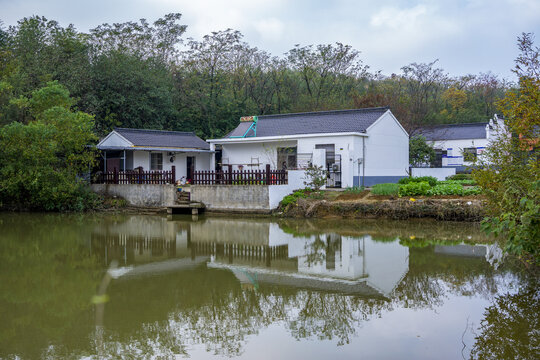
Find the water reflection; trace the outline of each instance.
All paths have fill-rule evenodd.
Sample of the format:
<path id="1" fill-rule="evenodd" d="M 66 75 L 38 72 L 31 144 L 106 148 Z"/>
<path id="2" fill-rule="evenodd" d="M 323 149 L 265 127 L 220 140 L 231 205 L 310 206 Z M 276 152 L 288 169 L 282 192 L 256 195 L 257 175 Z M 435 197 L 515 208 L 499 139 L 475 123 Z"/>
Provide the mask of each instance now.
<path id="1" fill-rule="evenodd" d="M 140 358 L 184 356 L 202 358 L 214 355 L 275 358 L 294 357 L 329 358 L 339 351 L 343 358 L 356 358 L 360 353 L 369 358 L 397 358 L 406 354 L 416 358 L 450 358 L 461 357 L 462 341 L 467 345 L 463 354 L 483 357 L 494 345 L 492 338 L 509 332 L 487 312 L 481 327 L 483 309 L 506 299 L 539 299 L 520 292 L 532 282 L 531 277 L 516 271 L 507 263 L 495 269 L 489 261 L 500 263 L 495 244 L 478 244 L 486 240 L 477 229 L 461 224 L 298 221 L 271 221 L 264 219 L 191 218 L 146 216 L 84 217 L 42 217 L 38 220 L 9 215 L 0 218 L 0 230 L 5 236 L 0 241 L 0 357 L 41 358 Z M 107 272 L 112 279 L 104 291 L 110 300 L 93 306 L 89 300 L 103 287 L 103 275 L 114 259 L 119 265 Z M 510 338 L 513 342 L 526 341 L 528 336 L 516 331 Z M 470 319 L 473 331 L 463 332 Z M 538 304 L 526 310 L 538 313 Z M 306 342 L 306 338 L 326 341 Z M 510 327 L 519 328 L 519 320 Z M 386 342 L 396 346 L 381 347 Z M 536 322 L 528 328 L 538 329 Z"/>

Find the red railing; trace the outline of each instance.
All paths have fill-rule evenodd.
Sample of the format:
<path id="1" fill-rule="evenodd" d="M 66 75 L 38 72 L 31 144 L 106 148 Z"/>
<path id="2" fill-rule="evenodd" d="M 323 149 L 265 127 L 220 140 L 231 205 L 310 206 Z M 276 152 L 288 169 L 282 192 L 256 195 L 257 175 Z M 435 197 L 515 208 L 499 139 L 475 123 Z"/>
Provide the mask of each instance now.
<path id="1" fill-rule="evenodd" d="M 233 170 L 223 171 L 195 171 L 193 175 L 192 184 L 197 185 L 282 185 L 288 183 L 287 174 L 287 170 L 271 170 L 269 165 L 267 165 L 265 170 L 232 171 Z"/>
<path id="2" fill-rule="evenodd" d="M 102 172 L 96 173 L 93 179 L 93 183 L 100 184 L 174 184 L 176 179 L 175 165 L 174 167 L 173 165 L 170 171 L 144 171 L 140 168 L 136 170 L 119 171 L 115 168 L 113 172 Z"/>

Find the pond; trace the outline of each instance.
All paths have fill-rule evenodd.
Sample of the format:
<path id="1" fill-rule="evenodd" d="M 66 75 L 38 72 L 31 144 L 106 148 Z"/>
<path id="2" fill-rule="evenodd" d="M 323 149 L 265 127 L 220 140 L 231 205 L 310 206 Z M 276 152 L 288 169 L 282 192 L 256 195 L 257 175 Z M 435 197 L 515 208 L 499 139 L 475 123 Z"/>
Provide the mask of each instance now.
<path id="1" fill-rule="evenodd" d="M 2 213 L 0 219 L 0 359 L 65 358 L 69 359 L 150 358 L 327 359 L 333 357 L 343 359 L 459 359 L 464 358 L 539 359 L 540 343 L 539 329 L 540 299 L 537 280 L 510 259 L 504 259 L 501 249 L 474 225 L 458 223 L 322 220 L 283 220 L 249 218 L 131 215 L 67 215 Z"/>

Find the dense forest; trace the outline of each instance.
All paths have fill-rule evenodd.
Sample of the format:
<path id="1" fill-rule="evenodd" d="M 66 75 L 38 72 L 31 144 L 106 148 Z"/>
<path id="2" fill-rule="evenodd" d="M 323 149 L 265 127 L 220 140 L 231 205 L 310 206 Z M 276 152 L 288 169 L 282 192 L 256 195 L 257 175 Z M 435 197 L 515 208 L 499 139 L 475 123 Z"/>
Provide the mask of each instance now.
<path id="1" fill-rule="evenodd" d="M 63 28 L 55 21 L 37 16 L 22 19 L 14 26 L 0 26 L 0 126 L 16 122 L 27 124 L 35 118 L 28 99 L 39 89 L 56 84 L 66 88 L 74 101 L 70 109 L 95 116 L 95 133 L 100 137 L 115 126 L 192 131 L 204 138 L 221 137 L 236 126 L 240 116 L 381 106 L 388 106 L 411 133 L 420 125 L 430 124 L 487 121 L 496 112 L 495 103 L 502 98 L 511 84 L 491 73 L 452 77 L 439 67 L 436 60 L 430 63 L 414 63 L 403 66 L 401 73 L 385 76 L 368 68 L 363 62 L 360 51 L 341 43 L 317 45 L 297 45 L 280 57 L 246 44 L 240 32 L 229 29 L 208 34 L 201 40 L 185 38 L 186 25 L 181 24 L 181 14 L 169 14 L 152 23 L 145 21 L 100 25 L 86 33 L 80 32 L 72 25 Z"/>

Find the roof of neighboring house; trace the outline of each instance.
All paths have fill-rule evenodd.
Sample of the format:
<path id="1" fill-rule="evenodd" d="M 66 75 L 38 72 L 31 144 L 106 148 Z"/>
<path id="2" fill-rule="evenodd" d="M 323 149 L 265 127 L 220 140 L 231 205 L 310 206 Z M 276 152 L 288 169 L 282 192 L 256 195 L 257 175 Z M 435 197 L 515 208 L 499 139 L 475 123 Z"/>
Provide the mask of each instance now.
<path id="1" fill-rule="evenodd" d="M 238 137 L 259 137 L 310 134 L 351 132 L 364 132 L 388 110 L 388 107 L 379 107 L 359 109 L 311 112 L 271 115 L 258 116 L 256 123 L 252 128 L 253 122 L 241 122 L 238 127 L 228 134 L 225 138 Z"/>
<path id="2" fill-rule="evenodd" d="M 486 128 L 487 122 L 481 122 L 477 123 L 450 124 L 430 126 L 419 129 L 418 134 L 424 136 L 428 141 L 443 140 L 477 139 L 487 139 Z"/>
<path id="3" fill-rule="evenodd" d="M 115 128 L 114 131 L 121 135 L 135 146 L 139 147 L 158 148 L 186 148 L 207 150 L 210 148 L 208 143 L 198 137 L 192 132 L 165 131 L 159 130 L 127 129 L 129 128 Z"/>

